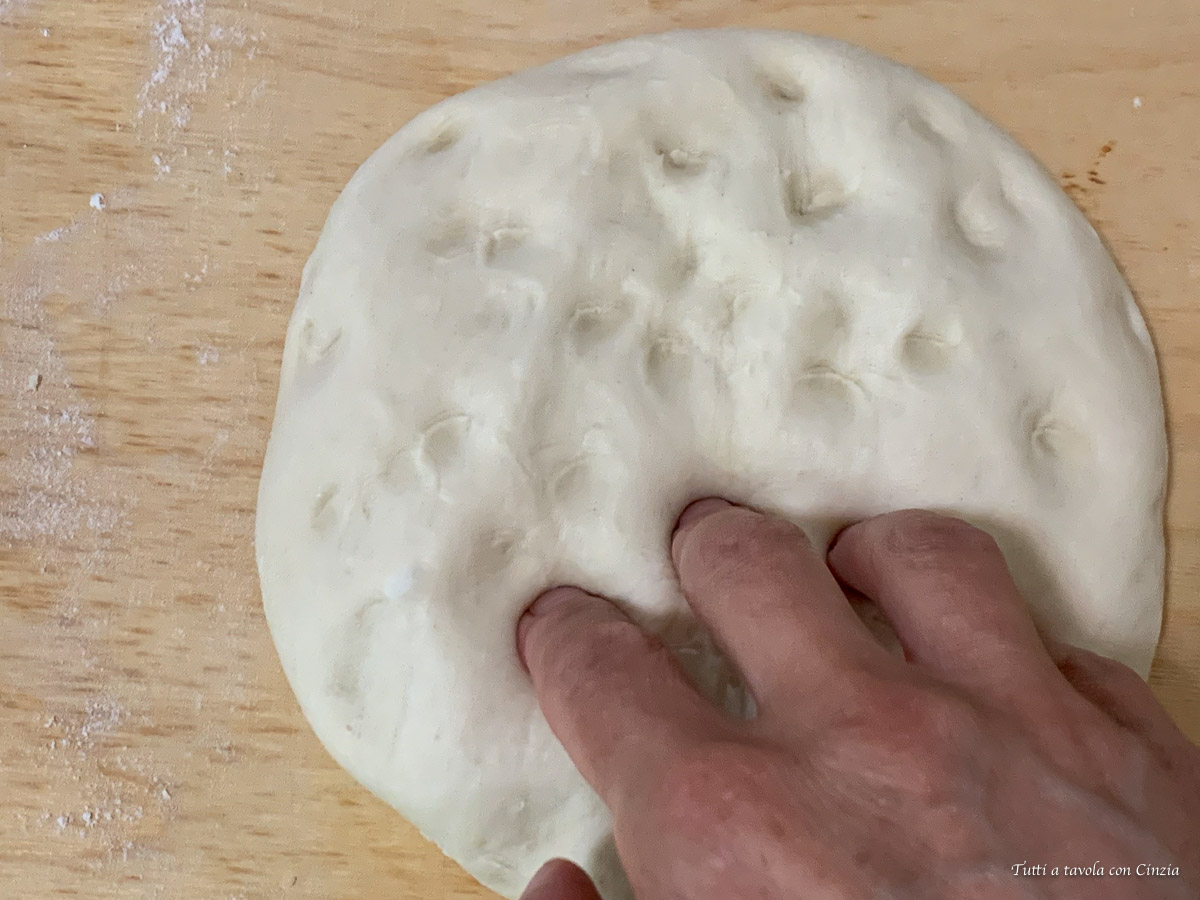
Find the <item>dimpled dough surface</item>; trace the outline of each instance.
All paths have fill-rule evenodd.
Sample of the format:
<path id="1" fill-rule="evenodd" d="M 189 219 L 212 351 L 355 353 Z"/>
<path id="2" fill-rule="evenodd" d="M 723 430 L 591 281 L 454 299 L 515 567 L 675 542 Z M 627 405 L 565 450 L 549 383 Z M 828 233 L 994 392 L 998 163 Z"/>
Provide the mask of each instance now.
<path id="1" fill-rule="evenodd" d="M 956 512 L 995 534 L 1044 629 L 1148 671 L 1161 620 L 1165 429 L 1153 346 L 1127 285 L 1087 221 L 1025 151 L 951 94 L 908 70 L 841 43 L 786 33 L 717 31 L 640 38 L 591 50 L 453 97 L 416 117 L 363 165 L 335 204 L 306 271 L 286 341 L 276 416 L 260 488 L 257 547 L 265 607 L 284 667 L 312 727 L 337 760 L 486 884 L 513 898 L 544 859 L 561 854 L 586 865 L 610 899 L 629 895 L 612 850 L 608 815 L 549 731 L 514 651 L 514 621 L 539 589 L 568 582 L 623 600 L 639 619 L 662 633 L 707 692 L 734 711 L 747 704 L 736 682 L 694 627 L 673 581 L 667 538 L 680 507 L 695 497 L 716 493 L 793 517 L 822 546 L 843 522 L 911 505 Z"/>

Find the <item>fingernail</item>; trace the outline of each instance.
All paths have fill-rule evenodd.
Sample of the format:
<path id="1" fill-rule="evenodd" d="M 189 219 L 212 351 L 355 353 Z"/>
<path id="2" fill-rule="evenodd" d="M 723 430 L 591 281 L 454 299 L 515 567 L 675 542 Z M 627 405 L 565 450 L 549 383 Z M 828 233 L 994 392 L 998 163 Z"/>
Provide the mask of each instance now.
<path id="1" fill-rule="evenodd" d="M 525 616 L 536 616 L 543 615 L 557 606 L 576 598 L 583 592 L 580 588 L 569 586 L 557 586 L 544 592 L 537 597 L 525 612 Z"/>
<path id="2" fill-rule="evenodd" d="M 678 566 L 681 540 L 688 530 L 703 518 L 732 506 L 728 501 L 720 498 L 707 498 L 692 502 L 683 511 L 677 521 L 671 542 L 671 553 L 674 563 Z"/>
<path id="3" fill-rule="evenodd" d="M 518 657 L 523 667 L 528 671 L 528 667 L 524 654 L 524 647 L 528 631 L 536 617 L 543 615 L 564 602 L 568 602 L 574 597 L 578 595 L 580 589 L 567 586 L 559 586 L 541 593 L 521 615 L 517 624 L 517 636 L 516 640 Z"/>
<path id="4" fill-rule="evenodd" d="M 676 534 L 680 531 L 711 514 L 730 507 L 732 503 L 720 498 L 707 498 L 692 502 L 684 509 L 676 523 L 675 530 Z"/>
<path id="5" fill-rule="evenodd" d="M 521 895 L 520 900 L 541 900 L 550 896 L 551 891 L 555 886 L 555 878 L 556 866 L 551 861 L 541 867 L 529 882 Z"/>
<path id="6" fill-rule="evenodd" d="M 588 876 L 575 864 L 562 858 L 557 858 L 549 861 L 541 867 L 530 881 L 521 895 L 520 900 L 583 900 L 599 897 Z"/>

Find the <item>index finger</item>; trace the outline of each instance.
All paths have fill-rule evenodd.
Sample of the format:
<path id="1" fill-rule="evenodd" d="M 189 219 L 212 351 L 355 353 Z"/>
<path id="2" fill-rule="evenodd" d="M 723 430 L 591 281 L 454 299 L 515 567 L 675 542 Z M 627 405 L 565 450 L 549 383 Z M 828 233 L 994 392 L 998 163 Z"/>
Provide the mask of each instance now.
<path id="1" fill-rule="evenodd" d="M 726 732 L 730 727 L 719 711 L 696 691 L 661 640 L 641 629 L 610 602 L 573 587 L 558 587 L 540 596 L 518 622 L 518 651 L 532 679 L 542 712 L 579 770 L 611 809 L 623 793 L 635 788 L 631 781 L 645 778 L 688 747 Z"/>

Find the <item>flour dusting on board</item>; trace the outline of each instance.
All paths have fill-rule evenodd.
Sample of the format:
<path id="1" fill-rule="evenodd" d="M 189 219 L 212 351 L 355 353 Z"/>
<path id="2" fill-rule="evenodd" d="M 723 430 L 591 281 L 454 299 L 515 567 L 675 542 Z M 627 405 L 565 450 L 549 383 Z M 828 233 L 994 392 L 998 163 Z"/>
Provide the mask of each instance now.
<path id="1" fill-rule="evenodd" d="M 0 23 L 12 22 L 20 14 L 25 11 L 29 4 L 30 0 L 0 0 Z"/>
<path id="2" fill-rule="evenodd" d="M 133 834 L 146 810 L 157 808 L 146 787 L 125 773 L 110 750 L 121 726 L 134 719 L 127 704 L 114 695 L 114 681 L 103 658 L 102 642 L 111 615 L 90 603 L 95 576 L 113 577 L 113 554 L 134 508 L 128 475 L 99 462 L 103 439 L 97 420 L 98 406 L 79 389 L 63 345 L 63 322 L 81 321 L 79 306 L 95 310 L 88 298 L 97 298 L 128 273 L 112 252 L 100 264 L 88 250 L 98 234 L 83 218 L 39 236 L 0 276 L 3 311 L 10 324 L 0 358 L 0 396 L 7 398 L 6 421 L 15 424 L 6 452 L 0 504 L 0 549 L 23 548 L 33 555 L 35 570 L 28 578 L 43 577 L 58 586 L 39 618 L 31 614 L 7 623 L 41 661 L 29 686 L 13 680 L 17 695 L 43 696 L 44 707 L 37 714 L 44 738 L 30 747 L 25 741 L 26 769 L 42 772 L 53 795 L 40 812 L 21 806 L 32 798 L 11 798 L 13 815 L 24 831 L 64 839 L 93 841 L 105 859 L 118 858 L 134 843 Z M 24 669 L 13 665 L 8 672 L 14 680 Z"/>
<path id="3" fill-rule="evenodd" d="M 186 156 L 187 149 L 175 146 L 178 135 L 192 123 L 194 99 L 207 91 L 211 83 L 228 67 L 235 52 L 244 51 L 251 60 L 256 53 L 260 35 L 250 33 L 240 25 L 224 25 L 209 20 L 206 0 L 165 0 L 152 27 L 151 56 L 154 66 L 138 94 L 139 105 L 137 119 L 151 127 L 156 140 L 166 145 L 151 157 L 159 175 L 171 174 L 173 160 L 180 151 Z"/>
<path id="4" fill-rule="evenodd" d="M 112 122 L 89 119 L 81 138 L 101 145 L 108 130 L 133 134 L 139 178 L 122 185 L 124 167 L 82 157 L 75 165 L 88 177 L 66 205 L 42 204 L 27 191 L 17 191 L 18 210 L 68 209 L 18 248 L 6 232 L 0 276 L 0 390 L 5 442 L 0 470 L 0 552 L 11 552 L 31 602 L 6 619 L 6 647 L 19 650 L 5 687 L 14 699 L 0 744 L 7 768 L 33 776 L 41 786 L 11 798 L 0 838 L 17 837 L 12 850 L 20 872 L 115 869 L 108 877 L 123 879 L 122 896 L 170 896 L 180 870 L 181 808 L 220 785 L 239 755 L 226 720 L 232 707 L 247 708 L 250 676 L 246 660 L 227 659 L 230 628 L 242 630 L 256 607 L 255 587 L 224 555 L 194 560 L 195 542 L 147 539 L 147 532 L 171 530 L 173 508 L 219 506 L 227 460 L 255 453 L 250 413 L 259 386 L 252 352 L 231 336 L 235 292 L 216 289 L 208 281 L 229 276 L 225 226 L 198 203 L 182 228 L 161 210 L 214 195 L 257 160 L 240 156 L 243 132 L 261 147 L 265 117 L 254 107 L 265 82 L 247 76 L 264 32 L 248 26 L 257 15 L 202 0 L 159 0 L 149 19 L 123 17 L 133 57 L 146 72 L 127 91 Z M 222 673 L 199 689 L 172 681 L 174 661 L 206 653 L 222 661 Z M 174 446 L 163 422 L 202 395 L 211 403 L 192 426 L 198 447 Z M 0 0 L 0 22 L 26 15 L 14 33 L 50 36 L 33 0 Z M 244 553 L 253 515 L 239 509 L 218 518 L 233 547 Z M 198 616 L 180 615 L 180 594 L 213 600 Z M 38 83 L 43 70 L 6 71 L 0 59 L 0 75 Z M 198 771 L 207 779 L 199 789 L 184 773 Z M 12 143 L 37 139 L 16 129 Z"/>
<path id="5" fill-rule="evenodd" d="M 91 407 L 73 385 L 52 333 L 47 301 L 62 296 L 66 286 L 53 244 L 60 238 L 47 235 L 30 249 L 13 277 L 0 283 L 7 301 L 4 312 L 14 325 L 0 369 L 0 393 L 12 398 L 9 414 L 20 424 L 6 452 L 7 470 L 5 499 L 0 507 L 0 544 L 31 541 L 64 543 L 86 535 L 99 536 L 111 531 L 122 519 L 126 506 L 119 493 L 105 490 L 97 474 L 77 470 L 77 458 L 96 449 L 97 437 Z M 80 283 L 93 278 L 94 274 L 80 273 Z"/>

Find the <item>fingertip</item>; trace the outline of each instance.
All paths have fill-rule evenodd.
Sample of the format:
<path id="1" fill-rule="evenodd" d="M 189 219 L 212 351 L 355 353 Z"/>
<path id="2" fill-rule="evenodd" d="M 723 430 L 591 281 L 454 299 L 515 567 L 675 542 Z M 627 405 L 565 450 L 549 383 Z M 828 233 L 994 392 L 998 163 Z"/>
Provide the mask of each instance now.
<path id="1" fill-rule="evenodd" d="M 558 587 L 541 594 L 514 626 L 520 655 L 536 702 L 550 727 L 584 777 L 605 802 L 612 803 L 647 762 L 678 748 L 701 731 L 714 730 L 721 715 L 699 695 L 662 641 L 639 626 L 616 602 L 574 587 Z"/>
<path id="2" fill-rule="evenodd" d="M 677 566 L 680 546 L 684 537 L 698 522 L 713 514 L 729 508 L 735 505 L 721 498 L 711 497 L 693 501 L 682 512 L 677 521 L 672 535 L 671 550 L 673 559 Z"/>
<path id="3" fill-rule="evenodd" d="M 826 553 L 827 557 L 833 554 L 839 543 L 847 533 L 856 526 L 860 522 L 848 522 L 837 529 L 832 536 L 828 543 Z"/>
<path id="4" fill-rule="evenodd" d="M 517 654 L 523 668 L 528 672 L 529 667 L 526 655 L 526 646 L 529 634 L 538 618 L 543 618 L 569 604 L 589 600 L 591 596 L 576 586 L 557 586 L 538 595 L 519 617 L 516 629 L 516 642 Z"/>
<path id="5" fill-rule="evenodd" d="M 722 498 L 710 497 L 693 501 L 683 510 L 678 519 L 675 528 L 676 533 L 687 528 L 695 523 L 711 514 L 730 507 L 734 504 Z"/>
<path id="6" fill-rule="evenodd" d="M 528 631 L 532 623 L 533 617 L 527 608 L 521 615 L 518 620 L 516 630 L 516 651 L 518 659 L 523 669 L 528 673 L 529 669 L 528 663 L 525 654 L 525 646 Z"/>
<path id="7" fill-rule="evenodd" d="M 521 896 L 520 900 L 600 900 L 600 896 L 589 877 L 580 867 L 566 859 L 557 858 L 549 861 L 542 866 L 530 881 Z"/>

